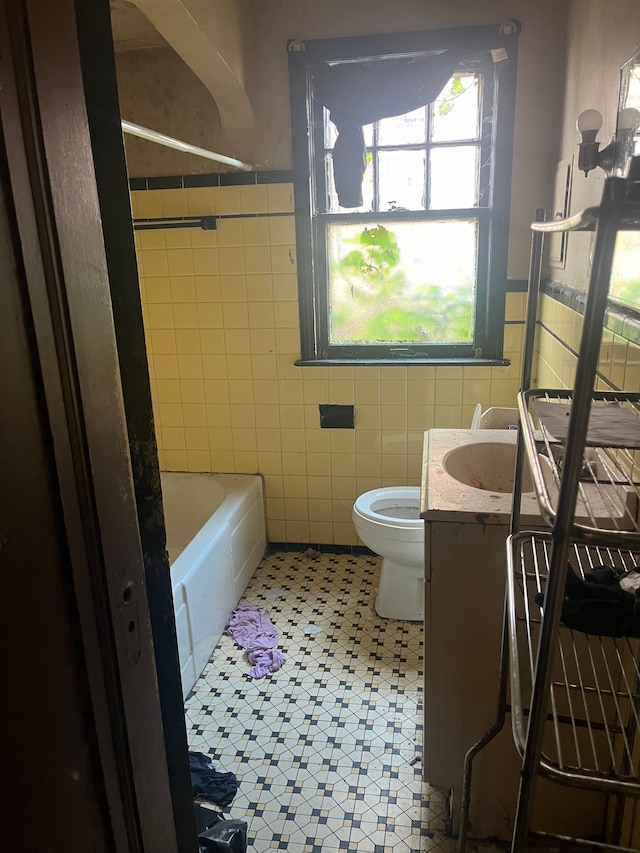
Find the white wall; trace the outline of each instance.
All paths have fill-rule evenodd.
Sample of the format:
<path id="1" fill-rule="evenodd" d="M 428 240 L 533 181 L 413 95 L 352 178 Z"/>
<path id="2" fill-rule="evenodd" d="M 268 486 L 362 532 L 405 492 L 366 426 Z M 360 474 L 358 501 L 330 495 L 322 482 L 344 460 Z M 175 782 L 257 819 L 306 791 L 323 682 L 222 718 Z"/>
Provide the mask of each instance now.
<path id="1" fill-rule="evenodd" d="M 604 148 L 615 130 L 621 65 L 640 48 L 640 3 L 636 0 L 571 0 L 567 46 L 567 68 L 558 160 L 573 154 L 577 164 L 577 146 L 580 138 L 575 126 L 578 115 L 586 109 L 593 108 L 601 111 L 604 121 L 598 139 Z M 553 270 L 553 277 L 574 287 L 585 289 L 588 275 L 592 234 L 570 234 L 566 270 Z M 606 175 L 599 167 L 586 176 L 574 169 L 571 210 L 576 212 L 591 204 L 598 204 Z"/>

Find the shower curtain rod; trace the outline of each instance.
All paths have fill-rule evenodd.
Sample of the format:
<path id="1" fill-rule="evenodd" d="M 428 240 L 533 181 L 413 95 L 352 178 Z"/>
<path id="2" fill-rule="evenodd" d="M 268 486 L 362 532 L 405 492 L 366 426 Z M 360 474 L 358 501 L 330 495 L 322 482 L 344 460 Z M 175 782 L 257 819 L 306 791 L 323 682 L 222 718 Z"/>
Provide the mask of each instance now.
<path id="1" fill-rule="evenodd" d="M 228 157 L 176 139 L 127 121 L 121 120 L 122 130 L 126 133 L 172 148 L 209 159 L 247 171 L 253 170 L 253 165 L 234 158 Z"/>

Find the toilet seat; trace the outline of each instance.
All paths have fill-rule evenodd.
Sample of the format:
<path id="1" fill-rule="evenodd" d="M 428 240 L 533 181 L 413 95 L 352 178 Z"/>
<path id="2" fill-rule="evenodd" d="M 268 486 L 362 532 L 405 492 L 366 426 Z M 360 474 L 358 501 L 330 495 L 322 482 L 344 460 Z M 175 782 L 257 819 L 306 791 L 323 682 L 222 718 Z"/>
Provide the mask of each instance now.
<path id="1" fill-rule="evenodd" d="M 407 531 L 414 530 L 422 532 L 423 528 L 423 521 L 419 516 L 420 498 L 420 487 L 398 487 L 396 488 L 384 488 L 372 490 L 359 496 L 354 505 L 354 512 L 362 518 L 372 523 L 386 527 L 401 529 Z M 397 516 L 393 510 L 398 510 Z"/>

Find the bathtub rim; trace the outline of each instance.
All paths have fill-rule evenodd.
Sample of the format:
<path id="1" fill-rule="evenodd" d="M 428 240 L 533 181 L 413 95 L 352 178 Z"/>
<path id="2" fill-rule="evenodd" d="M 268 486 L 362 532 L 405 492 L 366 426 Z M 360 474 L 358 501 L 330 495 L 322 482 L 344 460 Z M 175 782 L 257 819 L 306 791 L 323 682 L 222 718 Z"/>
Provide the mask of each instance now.
<path id="1" fill-rule="evenodd" d="M 183 581 L 188 577 L 194 564 L 198 563 L 209 549 L 209 545 L 217 541 L 226 533 L 230 535 L 234 521 L 239 513 L 243 499 L 248 496 L 251 501 L 261 496 L 264 503 L 264 489 L 263 478 L 257 474 L 231 474 L 212 472 L 161 471 L 161 482 L 164 475 L 180 474 L 190 476 L 207 476 L 223 484 L 250 485 L 245 489 L 227 489 L 221 502 L 202 525 L 198 528 L 189 542 L 174 561 L 169 561 L 172 587 Z"/>

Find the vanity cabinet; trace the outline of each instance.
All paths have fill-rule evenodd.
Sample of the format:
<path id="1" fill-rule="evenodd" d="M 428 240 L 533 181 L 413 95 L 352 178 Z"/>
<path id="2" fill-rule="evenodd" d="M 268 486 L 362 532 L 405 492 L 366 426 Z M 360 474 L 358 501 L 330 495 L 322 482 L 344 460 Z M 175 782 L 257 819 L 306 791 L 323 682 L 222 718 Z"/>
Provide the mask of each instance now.
<path id="1" fill-rule="evenodd" d="M 423 762 L 425 782 L 451 792 L 451 815 L 453 832 L 457 833 L 465 753 L 494 722 L 498 692 L 506 566 L 505 543 L 509 533 L 510 493 L 502 494 L 496 502 L 489 493 L 463 487 L 447 479 L 440 463 L 451 449 L 470 442 L 501 442 L 515 446 L 515 433 L 506 431 L 430 430 L 425 437 L 422 516 L 425 520 L 425 574 L 424 729 Z M 477 838 L 510 839 L 514 821 L 520 760 L 507 725 L 476 760 L 470 818 L 471 833 Z M 541 807 L 552 815 L 557 831 L 580 827 L 586 832 L 596 832 L 602 823 L 606 803 L 601 796 L 590 797 L 586 810 L 584 797 L 565 791 L 561 797 L 547 785 L 541 796 Z M 529 520 L 540 525 L 542 520 L 533 513 Z M 487 512 L 487 502 L 496 505 L 492 512 Z M 535 497 L 529 508 L 535 514 Z"/>
<path id="2" fill-rule="evenodd" d="M 454 819 L 458 813 L 465 753 L 490 726 L 494 718 L 499 672 L 496 662 L 500 658 L 501 624 L 504 598 L 505 540 L 509 530 L 506 524 L 425 521 L 425 574 L 424 729 L 423 763 L 425 782 L 452 792 L 451 814 Z M 474 836 L 508 838 L 515 805 L 515 787 L 512 779 L 517 778 L 518 760 L 510 735 L 506 730 L 484 753 L 477 774 L 480 779 L 471 818 Z"/>

